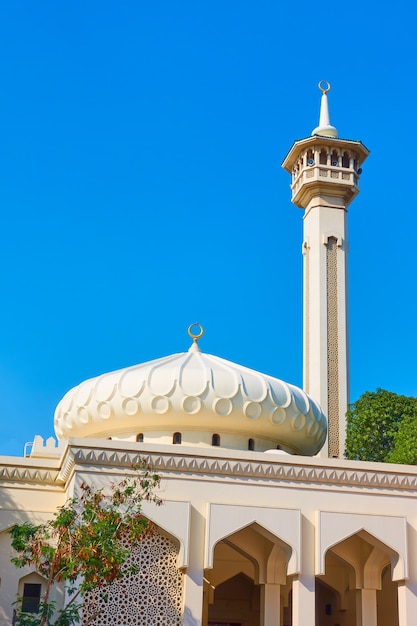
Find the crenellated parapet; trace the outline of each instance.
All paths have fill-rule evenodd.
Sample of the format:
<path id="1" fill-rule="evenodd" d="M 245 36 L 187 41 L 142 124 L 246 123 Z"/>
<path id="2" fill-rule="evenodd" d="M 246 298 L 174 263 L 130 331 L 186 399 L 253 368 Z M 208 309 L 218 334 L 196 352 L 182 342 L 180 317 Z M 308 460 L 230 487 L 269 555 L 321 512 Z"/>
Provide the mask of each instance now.
<path id="1" fill-rule="evenodd" d="M 60 458 L 66 448 L 67 442 L 65 439 L 57 441 L 52 436 L 45 440 L 39 435 L 35 435 L 33 442 L 26 443 L 24 456 L 32 458 Z"/>

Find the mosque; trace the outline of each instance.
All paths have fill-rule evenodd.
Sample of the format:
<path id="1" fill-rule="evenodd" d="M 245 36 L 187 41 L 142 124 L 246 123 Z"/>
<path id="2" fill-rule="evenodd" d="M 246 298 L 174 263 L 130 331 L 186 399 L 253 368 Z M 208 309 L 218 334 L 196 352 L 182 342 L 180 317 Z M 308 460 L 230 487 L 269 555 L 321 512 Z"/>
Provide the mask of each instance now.
<path id="1" fill-rule="evenodd" d="M 186 351 L 90 379 L 69 391 L 55 409 L 55 431 L 59 443 L 36 436 L 25 457 L 0 457 L 0 624 L 13 625 L 13 603 L 18 593 L 36 605 L 46 581 L 30 568 L 17 570 L 10 562 L 11 550 L 8 529 L 17 522 L 44 522 L 67 498 L 78 493 L 82 481 L 103 487 L 125 475 L 140 458 L 145 458 L 161 476 L 162 507 L 145 502 L 143 514 L 155 523 L 156 532 L 138 545 L 132 545 L 130 559 L 139 569 L 110 586 L 99 615 L 89 622 L 89 604 L 84 605 L 83 626 L 295 626 L 412 626 L 417 616 L 417 476 L 416 467 L 343 460 L 349 365 L 346 292 L 347 282 L 347 208 L 357 194 L 362 165 L 369 153 L 362 142 L 339 138 L 336 128 L 330 124 L 327 81 L 321 81 L 321 120 L 310 136 L 294 142 L 282 165 L 291 176 L 292 202 L 304 212 L 304 372 L 303 389 L 201 351 L 202 326 L 193 323 L 189 329 L 191 347 Z M 64 592 L 58 585 L 55 594 L 58 604 L 64 601 Z"/>

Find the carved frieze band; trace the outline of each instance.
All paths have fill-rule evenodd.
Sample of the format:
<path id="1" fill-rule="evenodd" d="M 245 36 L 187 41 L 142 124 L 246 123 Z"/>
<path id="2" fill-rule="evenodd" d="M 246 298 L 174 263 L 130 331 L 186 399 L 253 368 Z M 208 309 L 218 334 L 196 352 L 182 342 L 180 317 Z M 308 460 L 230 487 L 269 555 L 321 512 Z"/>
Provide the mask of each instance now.
<path id="1" fill-rule="evenodd" d="M 74 468 L 74 464 L 101 466 L 111 468 L 124 468 L 133 466 L 143 459 L 159 472 L 180 473 L 199 475 L 222 476 L 235 481 L 248 478 L 274 480 L 279 482 L 328 485 L 380 489 L 393 489 L 401 491 L 417 491 L 417 474 L 412 474 L 388 471 L 389 465 L 385 471 L 379 471 L 348 468 L 327 467 L 320 465 L 316 467 L 306 464 L 292 464 L 288 462 L 266 462 L 248 461 L 241 459 L 227 459 L 181 455 L 176 455 L 119 451 L 90 448 L 72 448 L 61 471 L 45 469 L 10 467 L 4 466 L 0 468 L 0 481 L 17 484 L 36 484 L 40 486 L 53 485 L 63 485 Z"/>
<path id="2" fill-rule="evenodd" d="M 375 489 L 390 489 L 412 491 L 417 490 L 417 475 L 397 473 L 386 471 L 370 471 L 320 466 L 314 467 L 307 465 L 276 462 L 274 463 L 227 459 L 178 455 L 172 456 L 168 454 L 126 452 L 118 451 L 81 448 L 72 449 L 74 460 L 76 464 L 116 467 L 130 467 L 143 459 L 157 471 L 162 472 L 184 473 L 217 476 L 226 476 L 231 480 L 255 478 L 306 484 L 310 483 L 358 487 L 367 487 Z"/>
<path id="3" fill-rule="evenodd" d="M 0 468 L 0 481 L 4 481 L 18 483 L 36 483 L 46 485 L 56 484 L 58 476 L 58 470 L 47 470 L 35 468 L 29 468 L 4 466 Z"/>

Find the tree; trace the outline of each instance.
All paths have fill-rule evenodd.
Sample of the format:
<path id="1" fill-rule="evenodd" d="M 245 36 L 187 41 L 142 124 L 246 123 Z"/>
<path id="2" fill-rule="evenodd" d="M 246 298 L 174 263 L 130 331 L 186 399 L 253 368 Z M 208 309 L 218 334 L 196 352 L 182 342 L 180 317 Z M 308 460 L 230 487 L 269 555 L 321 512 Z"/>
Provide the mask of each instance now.
<path id="1" fill-rule="evenodd" d="M 397 431 L 394 436 L 394 445 L 393 449 L 387 457 L 387 461 L 393 463 L 417 464 L 417 406 L 413 416 L 405 417 L 400 423 Z"/>
<path id="2" fill-rule="evenodd" d="M 141 463 L 132 474 L 116 484 L 112 484 L 107 493 L 83 482 L 80 486 L 81 495 L 70 499 L 57 512 L 50 521 L 40 525 L 34 525 L 29 522 L 13 526 L 9 532 L 12 538 L 12 546 L 17 553 L 11 560 L 17 567 L 32 566 L 46 579 L 46 590 L 36 614 L 23 611 L 21 598 L 16 603 L 16 626 L 68 626 L 79 623 L 83 596 L 88 591 L 96 590 L 104 594 L 106 586 L 123 575 L 125 563 L 130 552 L 122 546 L 121 540 L 127 535 L 133 543 L 138 541 L 144 533 L 151 532 L 151 526 L 141 513 L 141 505 L 144 500 L 162 504 L 153 491 L 159 486 L 160 478 L 145 463 Z M 70 598 L 63 610 L 56 611 L 54 602 L 50 600 L 51 588 L 56 583 L 64 583 Z M 91 622 L 98 614 L 90 616 Z"/>
<path id="3" fill-rule="evenodd" d="M 374 392 L 366 392 L 354 403 L 350 405 L 346 415 L 347 419 L 346 444 L 345 455 L 348 459 L 389 462 L 417 463 L 417 455 L 412 453 L 411 436 L 413 425 L 417 420 L 417 398 L 399 395 L 379 388 Z M 415 440 L 417 440 L 417 432 L 414 433 Z"/>

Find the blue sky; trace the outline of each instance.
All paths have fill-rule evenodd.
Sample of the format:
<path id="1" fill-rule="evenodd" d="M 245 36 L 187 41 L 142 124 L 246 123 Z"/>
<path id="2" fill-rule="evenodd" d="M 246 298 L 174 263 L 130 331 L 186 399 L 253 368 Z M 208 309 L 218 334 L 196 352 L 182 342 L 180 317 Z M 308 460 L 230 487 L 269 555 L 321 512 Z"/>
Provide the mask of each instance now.
<path id="1" fill-rule="evenodd" d="M 320 95 L 316 83 L 323 78 L 333 85 L 329 97 L 331 119 L 342 137 L 362 140 L 372 153 L 362 169 L 361 192 L 349 210 L 349 277 L 352 401 L 364 391 L 382 387 L 398 393 L 417 395 L 416 203 L 414 186 L 416 166 L 416 8 L 414 2 L 334 4 L 231 1 L 190 2 L 22 1 L 3 3 L 0 9 L 1 88 L 0 93 L 0 280 L 2 299 L 0 331 L 1 454 L 19 454 L 34 435 L 51 436 L 54 408 L 66 391 L 83 380 L 108 371 L 188 349 L 187 325 L 198 320 L 206 330 L 201 349 L 300 385 L 302 380 L 302 212 L 290 203 L 289 177 L 279 166 L 294 140 L 309 135 L 318 122 Z"/>

